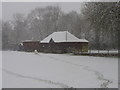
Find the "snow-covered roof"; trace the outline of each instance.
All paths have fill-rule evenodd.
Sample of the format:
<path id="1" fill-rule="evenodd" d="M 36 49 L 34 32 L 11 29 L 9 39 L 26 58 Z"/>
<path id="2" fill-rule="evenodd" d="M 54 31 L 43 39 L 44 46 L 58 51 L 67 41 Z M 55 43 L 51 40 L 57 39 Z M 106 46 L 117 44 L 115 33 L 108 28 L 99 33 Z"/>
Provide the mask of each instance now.
<path id="1" fill-rule="evenodd" d="M 51 39 L 53 39 L 55 43 L 56 42 L 89 42 L 85 39 L 80 39 L 76 37 L 67 31 L 61 31 L 59 32 L 54 32 L 50 35 L 41 41 L 41 43 L 49 43 Z"/>
<path id="2" fill-rule="evenodd" d="M 39 40 L 23 40 L 25 41 L 21 41 L 24 42 L 39 42 Z"/>

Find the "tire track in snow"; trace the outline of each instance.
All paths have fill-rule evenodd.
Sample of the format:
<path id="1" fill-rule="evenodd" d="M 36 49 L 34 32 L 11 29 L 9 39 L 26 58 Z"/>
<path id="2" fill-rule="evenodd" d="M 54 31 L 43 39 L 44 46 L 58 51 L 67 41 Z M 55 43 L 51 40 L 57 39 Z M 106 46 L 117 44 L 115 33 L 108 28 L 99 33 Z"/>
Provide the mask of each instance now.
<path id="1" fill-rule="evenodd" d="M 29 76 L 24 75 L 13 72 L 10 71 L 5 69 L 2 69 L 3 71 L 9 74 L 22 78 L 31 79 L 42 82 L 55 85 L 59 86 L 63 88 L 74 88 L 72 87 L 71 87 L 65 84 L 59 82 L 55 82 L 50 80 L 43 79 L 35 77 Z"/>
<path id="2" fill-rule="evenodd" d="M 97 77 L 97 79 L 103 81 L 103 83 L 99 86 L 102 88 L 108 88 L 108 85 L 114 82 L 110 81 L 112 80 L 106 79 L 105 80 L 104 75 L 97 71 L 92 69 L 89 69 L 88 66 L 84 66 L 79 64 L 77 64 L 67 61 L 62 60 L 51 56 L 46 56 L 48 57 L 55 60 L 56 61 L 58 61 L 70 64 L 72 65 L 81 67 L 85 70 L 93 72 Z M 38 53 L 38 55 L 39 55 L 39 54 Z"/>
<path id="3" fill-rule="evenodd" d="M 54 57 L 56 57 L 48 56 L 48 55 L 44 57 L 48 57 L 51 58 L 53 61 L 59 61 L 59 62 L 63 62 L 68 64 L 70 64 L 75 66 L 80 66 L 80 67 L 84 65 L 76 64 L 68 61 L 66 61 Z M 37 55 L 41 56 L 40 54 Z M 43 56 L 43 55 L 42 55 Z"/>
<path id="4" fill-rule="evenodd" d="M 95 70 L 87 68 L 89 67 L 87 66 L 85 67 L 84 68 L 84 69 L 90 71 L 94 72 L 94 73 L 97 77 L 98 81 L 99 80 L 105 81 L 99 86 L 102 88 L 109 88 L 107 86 L 113 82 L 108 79 L 105 79 L 103 75 L 104 74 L 102 74 L 99 72 Z"/>

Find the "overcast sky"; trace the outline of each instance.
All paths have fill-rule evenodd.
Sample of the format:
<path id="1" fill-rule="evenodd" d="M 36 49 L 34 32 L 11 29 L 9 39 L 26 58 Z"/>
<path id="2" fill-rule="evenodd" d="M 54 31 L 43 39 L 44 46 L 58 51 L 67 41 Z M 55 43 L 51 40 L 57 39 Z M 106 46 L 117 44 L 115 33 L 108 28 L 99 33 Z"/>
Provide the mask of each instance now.
<path id="1" fill-rule="evenodd" d="M 26 15 L 32 10 L 37 7 L 45 7 L 51 5 L 56 5 L 56 4 L 60 6 L 62 10 L 63 11 L 67 13 L 73 10 L 78 12 L 79 13 L 80 13 L 81 3 L 82 2 L 58 2 L 60 3 L 56 2 L 58 3 L 54 2 L 3 2 L 2 5 L 2 19 L 4 20 L 8 20 L 12 19 L 13 14 L 18 13 L 22 13 Z"/>

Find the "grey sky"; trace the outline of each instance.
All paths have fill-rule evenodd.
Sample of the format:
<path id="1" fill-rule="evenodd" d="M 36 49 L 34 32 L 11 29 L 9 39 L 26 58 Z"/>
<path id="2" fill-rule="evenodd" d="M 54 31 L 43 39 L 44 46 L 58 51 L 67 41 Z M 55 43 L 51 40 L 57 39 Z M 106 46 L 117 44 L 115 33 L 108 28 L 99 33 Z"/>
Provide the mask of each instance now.
<path id="1" fill-rule="evenodd" d="M 80 12 L 81 3 L 79 2 L 63 2 L 57 3 L 59 2 L 55 3 L 57 2 L 3 2 L 2 5 L 2 19 L 4 20 L 8 20 L 12 19 L 13 14 L 18 13 L 22 13 L 26 15 L 27 14 L 32 10 L 37 7 L 45 7 L 49 5 L 56 5 L 56 4 L 60 6 L 62 10 L 63 11 L 67 13 L 73 10 L 78 12 L 79 14 Z"/>

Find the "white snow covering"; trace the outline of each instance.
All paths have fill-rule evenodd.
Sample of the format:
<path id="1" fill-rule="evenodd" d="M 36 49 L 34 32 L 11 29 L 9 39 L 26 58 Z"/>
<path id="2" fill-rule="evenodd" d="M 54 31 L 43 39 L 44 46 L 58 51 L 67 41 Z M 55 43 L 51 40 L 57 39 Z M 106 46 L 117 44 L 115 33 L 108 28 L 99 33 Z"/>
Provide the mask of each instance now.
<path id="1" fill-rule="evenodd" d="M 39 42 L 39 40 L 23 40 L 25 41 L 21 41 L 24 42 Z"/>
<path id="2" fill-rule="evenodd" d="M 117 54 L 118 52 L 118 50 L 110 50 L 109 49 L 109 53 L 113 54 Z M 108 50 L 99 50 L 99 53 L 105 53 L 103 54 L 108 53 Z M 98 53 L 98 50 L 89 50 L 89 52 L 94 53 Z"/>
<path id="3" fill-rule="evenodd" d="M 2 89 L 2 51 L 0 51 L 0 89 Z"/>
<path id="4" fill-rule="evenodd" d="M 118 86 L 118 59 L 116 58 L 96 57 L 88 56 L 76 56 L 69 54 L 50 54 L 38 53 L 38 54 L 22 52 L 12 51 L 3 51 L 3 88 L 71 88 L 69 87 L 78 88 L 107 88 L 105 87 L 112 88 L 117 88 Z"/>
<path id="5" fill-rule="evenodd" d="M 41 43 L 50 43 L 48 42 L 52 39 L 51 38 L 55 41 L 53 42 L 89 42 L 85 39 L 80 39 L 76 37 L 67 31 L 62 31 L 58 32 L 54 32 L 50 35 L 41 41 Z"/>

